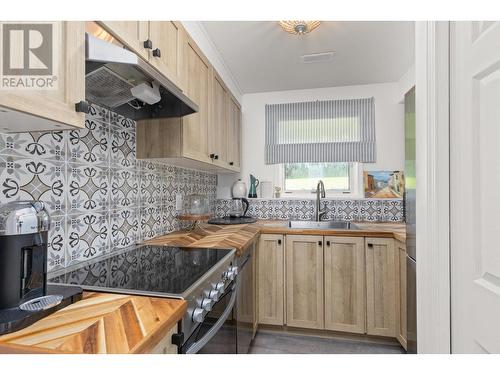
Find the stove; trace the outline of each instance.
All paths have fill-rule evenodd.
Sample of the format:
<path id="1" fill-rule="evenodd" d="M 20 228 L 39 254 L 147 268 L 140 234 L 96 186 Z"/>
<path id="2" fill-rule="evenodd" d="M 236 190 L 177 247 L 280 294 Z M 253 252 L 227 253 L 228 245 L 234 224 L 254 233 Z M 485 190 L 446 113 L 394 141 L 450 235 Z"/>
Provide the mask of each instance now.
<path id="1" fill-rule="evenodd" d="M 235 249 L 225 249 L 185 248 L 179 247 L 142 245 L 117 251 L 67 269 L 49 274 L 48 279 L 48 284 L 78 285 L 84 290 L 185 299 L 188 304 L 188 309 L 181 323 L 180 330 L 179 346 L 190 336 L 210 310 L 212 306 L 224 293 L 236 277 L 237 271 L 235 264 Z"/>

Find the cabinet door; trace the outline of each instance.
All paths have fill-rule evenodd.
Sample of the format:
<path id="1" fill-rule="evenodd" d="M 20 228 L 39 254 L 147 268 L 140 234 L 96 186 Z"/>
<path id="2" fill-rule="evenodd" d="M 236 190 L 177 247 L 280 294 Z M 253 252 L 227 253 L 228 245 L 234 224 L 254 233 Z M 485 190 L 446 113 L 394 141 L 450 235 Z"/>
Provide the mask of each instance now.
<path id="1" fill-rule="evenodd" d="M 365 333 L 365 262 L 364 237 L 325 237 L 324 258 L 325 321 L 325 329 L 357 333 Z"/>
<path id="2" fill-rule="evenodd" d="M 367 334 L 396 337 L 396 326 L 397 298 L 396 294 L 397 278 L 397 268 L 399 265 L 396 261 L 397 258 L 393 239 L 383 238 L 366 238 L 365 241 L 367 304 Z"/>
<path id="3" fill-rule="evenodd" d="M 99 23 L 121 42 L 138 54 L 147 60 L 149 50 L 144 47 L 144 42 L 149 39 L 149 21 L 100 21 Z"/>
<path id="4" fill-rule="evenodd" d="M 178 352 L 178 347 L 174 344 L 172 342 L 172 336 L 177 333 L 177 325 L 175 325 L 165 336 L 148 354 L 177 354 Z"/>
<path id="5" fill-rule="evenodd" d="M 212 108 L 213 112 L 212 117 L 212 122 L 209 129 L 209 154 L 215 154 L 216 156 L 214 163 L 221 166 L 227 166 L 227 121 L 227 96 L 228 94 L 225 86 L 222 80 L 215 71 L 214 73 L 212 92 Z"/>
<path id="6" fill-rule="evenodd" d="M 398 286 L 397 290 L 398 292 L 397 296 L 399 302 L 398 317 L 397 336 L 398 340 L 405 349 L 407 349 L 407 318 L 406 295 L 406 245 L 399 241 L 395 241 L 397 257 L 398 261 Z"/>
<path id="7" fill-rule="evenodd" d="M 323 281 L 323 236 L 315 236 L 290 235 L 286 237 L 286 294 L 287 308 L 286 321 L 288 326 L 305 328 L 324 329 L 324 304 Z"/>
<path id="8" fill-rule="evenodd" d="M 186 94 L 199 105 L 199 112 L 182 117 L 183 125 L 183 156 L 205 162 L 211 162 L 208 151 L 208 129 L 210 122 L 210 110 L 211 84 L 211 67 L 209 62 L 186 32 L 183 32 L 183 55 L 181 69 L 181 77 Z"/>
<path id="9" fill-rule="evenodd" d="M 227 108 L 228 112 L 227 135 L 227 160 L 230 168 L 232 169 L 239 170 L 240 166 L 240 162 L 241 130 L 241 111 L 240 106 L 232 96 L 228 95 L 227 97 L 228 101 L 228 106 Z"/>
<path id="10" fill-rule="evenodd" d="M 0 128 L 5 132 L 19 132 L 84 128 L 84 114 L 75 111 L 75 104 L 85 99 L 85 22 L 54 22 L 52 31 L 54 39 L 55 57 L 53 64 L 53 74 L 57 87 L 52 89 L 37 90 L 23 89 L 1 89 L 0 94 L 0 107 L 4 110 L 0 112 Z M 26 115 L 33 115 L 41 119 L 38 120 Z"/>
<path id="11" fill-rule="evenodd" d="M 152 42 L 153 47 L 149 51 L 149 62 L 155 67 L 164 75 L 179 87 L 180 87 L 179 74 L 179 64 L 181 49 L 180 50 L 181 36 L 181 27 L 179 22 L 171 21 L 149 21 L 149 37 Z"/>
<path id="12" fill-rule="evenodd" d="M 264 234 L 260 236 L 258 251 L 257 274 L 258 322 L 262 324 L 279 325 L 284 325 L 284 235 L 278 235 Z"/>

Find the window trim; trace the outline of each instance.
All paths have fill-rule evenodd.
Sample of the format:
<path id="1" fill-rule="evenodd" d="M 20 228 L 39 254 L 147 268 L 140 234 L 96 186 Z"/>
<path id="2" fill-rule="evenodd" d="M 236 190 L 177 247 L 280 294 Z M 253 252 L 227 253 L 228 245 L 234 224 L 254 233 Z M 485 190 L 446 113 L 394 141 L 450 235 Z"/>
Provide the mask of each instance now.
<path id="1" fill-rule="evenodd" d="M 351 162 L 349 165 L 349 184 L 351 188 L 350 191 L 338 190 L 329 189 L 325 191 L 327 199 L 339 199 L 343 198 L 347 199 L 360 198 L 364 196 L 363 192 L 364 190 L 362 174 L 363 168 L 362 163 L 356 162 Z M 316 191 L 303 190 L 287 191 L 284 190 L 285 184 L 285 172 L 284 174 L 285 164 L 281 164 L 278 170 L 278 180 L 283 188 L 283 192 L 280 198 L 301 199 L 314 199 L 316 196 Z"/>

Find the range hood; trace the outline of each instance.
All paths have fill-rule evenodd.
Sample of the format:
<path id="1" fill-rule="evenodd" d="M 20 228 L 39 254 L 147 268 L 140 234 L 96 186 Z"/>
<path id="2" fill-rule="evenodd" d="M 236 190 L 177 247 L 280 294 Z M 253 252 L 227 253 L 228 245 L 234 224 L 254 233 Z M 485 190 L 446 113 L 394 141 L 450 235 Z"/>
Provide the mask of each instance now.
<path id="1" fill-rule="evenodd" d="M 124 116 L 137 120 L 155 118 L 180 117 L 191 114 L 198 111 L 198 105 L 186 96 L 176 85 L 161 74 L 136 54 L 118 45 L 106 41 L 86 33 L 86 100 L 95 104 L 106 107 Z"/>

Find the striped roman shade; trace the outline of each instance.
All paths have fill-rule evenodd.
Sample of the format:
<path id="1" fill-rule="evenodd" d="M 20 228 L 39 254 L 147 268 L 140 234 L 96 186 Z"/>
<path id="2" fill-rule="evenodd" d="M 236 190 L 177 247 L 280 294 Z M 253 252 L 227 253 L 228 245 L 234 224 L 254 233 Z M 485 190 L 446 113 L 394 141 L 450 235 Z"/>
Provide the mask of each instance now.
<path id="1" fill-rule="evenodd" d="M 266 164 L 312 162 L 376 162 L 375 126 L 374 97 L 371 98 L 291 103 L 266 105 L 266 137 L 265 156 Z"/>

